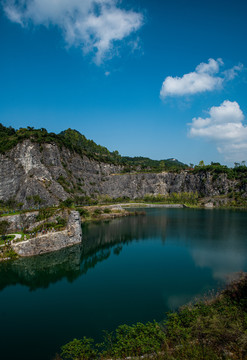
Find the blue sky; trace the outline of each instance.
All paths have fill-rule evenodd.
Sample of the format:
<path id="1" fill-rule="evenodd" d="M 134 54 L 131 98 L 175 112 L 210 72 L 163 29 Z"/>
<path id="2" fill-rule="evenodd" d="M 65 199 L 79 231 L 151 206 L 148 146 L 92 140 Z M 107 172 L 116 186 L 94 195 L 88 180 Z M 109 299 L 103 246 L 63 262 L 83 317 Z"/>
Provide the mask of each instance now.
<path id="1" fill-rule="evenodd" d="M 69 127 L 76 129 L 87 137 L 112 150 L 118 150 L 122 155 L 137 156 L 146 156 L 156 159 L 174 157 L 186 163 L 197 163 L 202 159 L 207 163 L 218 161 L 230 165 L 235 161 L 247 160 L 247 129 L 246 125 L 247 111 L 247 50 L 246 46 L 247 30 L 246 23 L 247 3 L 242 0 L 229 1 L 141 0 L 130 1 L 104 0 L 2 0 L 0 14 L 0 121 L 6 126 L 10 125 L 16 128 L 28 126 L 44 127 L 53 132 L 59 132 Z"/>

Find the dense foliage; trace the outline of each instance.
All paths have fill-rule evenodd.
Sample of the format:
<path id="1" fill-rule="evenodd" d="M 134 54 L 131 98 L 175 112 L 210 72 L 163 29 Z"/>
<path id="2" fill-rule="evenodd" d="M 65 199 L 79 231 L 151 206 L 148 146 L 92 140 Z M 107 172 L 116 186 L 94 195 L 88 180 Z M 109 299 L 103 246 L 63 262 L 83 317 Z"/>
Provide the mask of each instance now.
<path id="1" fill-rule="evenodd" d="M 138 323 L 132 326 L 124 325 L 119 326 L 114 333 L 104 332 L 104 340 L 102 343 L 94 345 L 93 339 L 88 339 L 85 337 L 81 340 L 75 339 L 62 347 L 61 356 L 63 360 L 71 360 L 94 359 L 99 357 L 111 358 L 115 359 L 120 358 L 125 358 L 131 356 L 140 356 L 146 354 L 162 352 L 165 341 L 165 333 L 158 323 L 154 322 L 149 322 L 146 324 Z"/>
<path id="2" fill-rule="evenodd" d="M 186 305 L 177 312 L 168 314 L 166 321 L 161 324 L 155 322 L 144 324 L 139 323 L 131 326 L 123 325 L 118 327 L 114 333 L 105 333 L 104 340 L 102 343 L 94 345 L 94 340 L 85 338 L 82 340 L 75 339 L 62 347 L 61 355 L 57 355 L 56 359 L 61 360 L 108 359 L 116 359 L 146 355 L 152 355 L 152 359 L 181 360 L 202 360 L 247 359 L 247 275 L 242 275 L 239 279 L 228 286 L 226 290 L 217 295 L 211 300 L 200 301 L 194 304 Z"/>
<path id="3" fill-rule="evenodd" d="M 122 157 L 122 162 L 130 167 L 132 167 L 136 168 L 141 171 L 153 172 L 157 172 L 166 171 L 164 170 L 176 171 L 188 168 L 188 166 L 179 161 L 175 159 L 159 160 L 153 160 L 149 158 L 145 157 Z"/>

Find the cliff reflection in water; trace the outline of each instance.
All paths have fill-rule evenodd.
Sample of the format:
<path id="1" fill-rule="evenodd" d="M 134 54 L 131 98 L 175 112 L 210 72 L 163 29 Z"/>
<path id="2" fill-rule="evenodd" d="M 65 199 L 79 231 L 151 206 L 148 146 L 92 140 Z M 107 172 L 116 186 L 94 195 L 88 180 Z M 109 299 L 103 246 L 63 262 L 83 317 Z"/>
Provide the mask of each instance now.
<path id="1" fill-rule="evenodd" d="M 21 284 L 26 286 L 31 290 L 47 287 L 51 284 L 66 279 L 70 282 L 87 273 L 89 269 L 93 268 L 99 263 L 109 258 L 111 254 L 119 255 L 124 246 L 132 242 L 151 240 L 160 242 L 163 244 L 187 248 L 195 266 L 201 268 L 208 268 L 216 280 L 224 280 L 225 276 L 232 272 L 242 270 L 246 267 L 246 257 L 247 245 L 245 240 L 246 236 L 246 212 L 241 212 L 213 210 L 214 211 L 183 209 L 146 209 L 147 216 L 136 216 L 112 220 L 108 222 L 87 223 L 82 226 L 83 238 L 82 245 L 77 245 L 60 251 L 31 258 L 21 259 L 10 263 L 0 264 L 0 290 L 9 285 Z"/>
<path id="2" fill-rule="evenodd" d="M 158 217 L 153 219 L 143 216 L 135 216 L 131 217 L 117 219 L 107 222 L 88 223 L 83 225 L 83 238 L 82 245 L 76 245 L 56 252 L 28 258 L 21 258 L 15 261 L 0 264 L 0 290 L 4 289 L 6 286 L 19 284 L 27 286 L 32 291 L 39 288 L 46 288 L 51 284 L 66 278 L 71 283 L 80 276 L 87 273 L 90 268 L 94 268 L 98 263 L 104 261 L 111 255 L 111 251 L 116 255 L 120 254 L 122 248 L 121 244 L 125 244 L 135 240 L 142 240 L 150 236 L 161 237 L 164 241 L 165 237 L 166 222 L 164 217 Z"/>
<path id="3" fill-rule="evenodd" d="M 56 282 L 64 278 L 71 282 L 80 274 L 80 266 L 82 250 L 82 245 L 74 245 L 76 246 L 69 247 L 56 252 L 28 258 L 21 258 L 15 261 L 0 264 L 0 290 L 9 285 L 15 285 L 19 284 L 28 286 L 30 290 L 34 290 L 38 288 L 46 288 L 51 284 Z"/>

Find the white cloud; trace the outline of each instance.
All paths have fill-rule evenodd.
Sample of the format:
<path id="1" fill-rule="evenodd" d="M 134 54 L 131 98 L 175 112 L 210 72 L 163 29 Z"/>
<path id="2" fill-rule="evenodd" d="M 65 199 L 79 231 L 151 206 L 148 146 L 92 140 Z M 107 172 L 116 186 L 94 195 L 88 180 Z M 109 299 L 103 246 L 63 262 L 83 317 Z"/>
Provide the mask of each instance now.
<path id="1" fill-rule="evenodd" d="M 6 14 L 10 20 L 25 26 L 32 22 L 35 25 L 56 26 L 62 30 L 65 41 L 70 46 L 82 47 L 84 53 L 94 52 L 94 60 L 98 65 L 103 61 L 105 57 L 111 57 L 114 52 L 114 42 L 120 41 L 139 29 L 143 23 L 143 18 L 142 14 L 131 10 L 125 10 L 117 6 L 120 0 L 4 0 L 3 6 Z"/>
<path id="2" fill-rule="evenodd" d="M 239 63 L 241 64 L 234 66 L 230 69 L 227 70 L 223 72 L 224 75 L 226 80 L 228 81 L 232 80 L 237 76 L 239 72 L 243 70 L 244 67 L 243 64 Z"/>
<path id="3" fill-rule="evenodd" d="M 193 118 L 191 124 L 188 124 L 191 126 L 189 134 L 193 137 L 200 137 L 215 142 L 218 151 L 224 155 L 226 160 L 233 161 L 241 161 L 247 159 L 247 127 L 244 123 L 244 115 L 237 102 L 236 101 L 232 102 L 226 99 L 219 107 L 212 107 L 209 111 L 209 116 L 205 118 Z"/>
<path id="4" fill-rule="evenodd" d="M 219 77 L 220 66 L 224 65 L 222 59 L 215 60 L 210 58 L 207 63 L 201 63 L 196 67 L 195 71 L 185 74 L 181 77 L 174 77 L 170 76 L 166 77 L 162 85 L 160 93 L 161 98 L 165 99 L 170 96 L 179 96 L 190 95 L 203 92 L 210 91 L 221 88 L 224 81 L 232 80 L 237 74 L 237 72 L 242 70 L 243 66 L 242 64 L 235 66 L 231 69 L 225 71 Z"/>
<path id="5" fill-rule="evenodd" d="M 208 63 L 200 63 L 196 68 L 196 72 L 200 74 L 204 74 L 205 73 L 214 75 L 213 74 L 220 72 L 219 71 L 219 66 L 222 65 L 223 65 L 223 63 L 222 59 L 218 58 L 220 59 L 215 60 L 211 58 L 208 61 Z"/>
<path id="6" fill-rule="evenodd" d="M 211 271 L 214 279 L 226 281 L 230 275 L 231 277 L 239 271 L 239 269 L 244 268 L 245 260 L 245 253 L 237 250 L 237 246 L 234 252 L 231 246 L 232 244 L 226 242 L 225 246 L 224 251 L 218 248 L 214 247 L 213 251 L 206 248 L 194 248 L 191 252 L 195 263 L 198 267 L 203 268 L 209 268 Z"/>

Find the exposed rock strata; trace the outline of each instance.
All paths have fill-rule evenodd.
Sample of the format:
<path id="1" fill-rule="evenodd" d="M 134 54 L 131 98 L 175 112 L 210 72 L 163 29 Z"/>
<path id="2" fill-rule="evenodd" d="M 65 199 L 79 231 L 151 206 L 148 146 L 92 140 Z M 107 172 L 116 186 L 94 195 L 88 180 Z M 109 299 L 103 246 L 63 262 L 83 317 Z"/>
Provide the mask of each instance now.
<path id="1" fill-rule="evenodd" d="M 24 227 L 31 229 L 31 228 L 34 223 L 36 227 L 39 224 L 36 219 L 37 215 L 38 215 L 38 211 L 34 211 L 32 212 L 28 212 L 21 214 L 6 216 L 0 220 L 4 220 L 8 221 L 9 225 L 8 229 L 8 233 L 12 233 L 21 231 Z"/>
<path id="2" fill-rule="evenodd" d="M 13 198 L 17 203 L 23 203 L 25 208 L 32 207 L 40 201 L 42 205 L 49 205 L 58 204 L 60 200 L 64 200 L 72 196 L 87 196 L 107 195 L 113 198 L 126 196 L 133 199 L 143 197 L 147 194 L 169 194 L 173 192 L 197 192 L 207 197 L 226 194 L 230 191 L 241 191 L 247 193 L 247 185 L 240 189 L 237 181 L 227 179 L 227 174 L 220 174 L 216 180 L 211 174 L 193 174 L 183 171 L 178 174 L 166 172 L 160 173 L 148 173 L 124 174 L 121 166 L 99 162 L 79 155 L 65 148 L 60 149 L 56 144 L 39 144 L 26 140 L 15 147 L 4 155 L 0 155 L 0 200 L 6 201 Z"/>
<path id="3" fill-rule="evenodd" d="M 24 257 L 38 255 L 55 251 L 59 250 L 66 247 L 81 243 L 82 237 L 81 222 L 79 213 L 76 211 L 72 211 L 70 213 L 66 230 L 47 234 L 36 237 L 22 242 L 16 243 L 12 245 L 13 250 L 20 256 Z"/>

